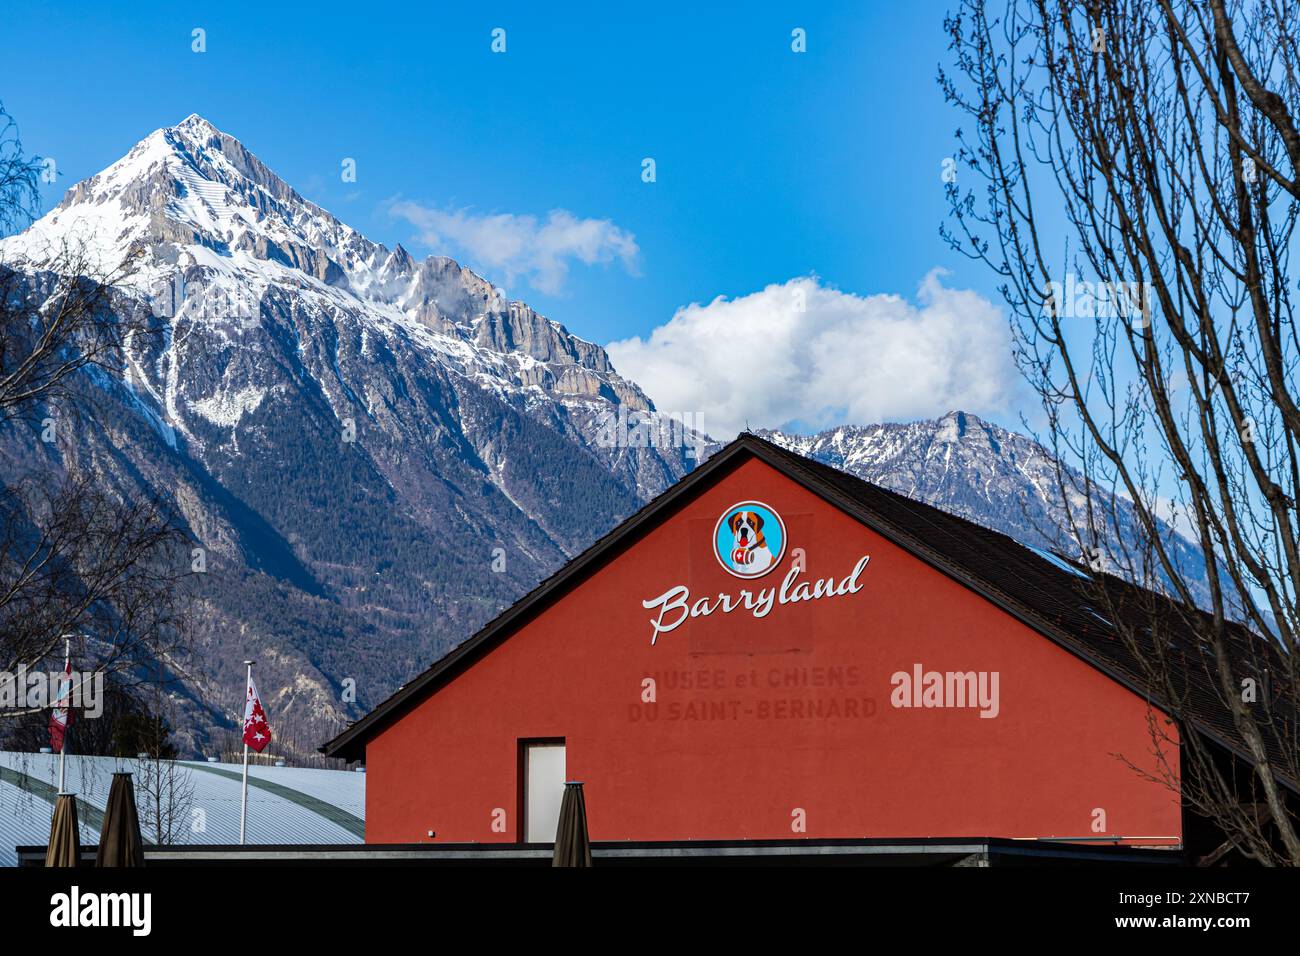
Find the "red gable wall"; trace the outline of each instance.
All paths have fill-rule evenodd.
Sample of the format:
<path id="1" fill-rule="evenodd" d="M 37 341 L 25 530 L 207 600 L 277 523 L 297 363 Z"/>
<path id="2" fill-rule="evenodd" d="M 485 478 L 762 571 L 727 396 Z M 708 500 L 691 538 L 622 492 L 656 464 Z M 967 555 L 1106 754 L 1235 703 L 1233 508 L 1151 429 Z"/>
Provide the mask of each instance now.
<path id="1" fill-rule="evenodd" d="M 1171 790 L 1143 779 L 1114 755 L 1155 771 L 1145 703 L 1115 682 L 761 462 L 748 460 L 368 742 L 367 841 L 425 842 L 431 829 L 439 842 L 516 840 L 519 738 L 565 737 L 568 777 L 584 781 L 593 840 L 1093 836 L 1094 810 L 1104 810 L 1106 834 L 1180 837 L 1180 811 Z M 858 593 L 776 607 L 761 621 L 742 608 L 689 621 L 651 645 L 652 616 L 641 604 L 682 583 L 697 598 L 781 585 L 797 547 L 806 553 L 806 579 L 847 576 L 860 556 L 871 555 Z M 725 509 L 746 498 L 762 501 L 784 516 L 790 542 L 778 568 L 755 582 L 724 572 L 709 548 L 714 526 Z M 1000 712 L 990 720 L 974 709 L 902 709 L 891 706 L 891 675 L 920 663 L 927 671 L 998 671 Z M 643 679 L 656 680 L 657 705 L 642 704 Z M 497 810 L 505 810 L 506 832 L 491 828 Z M 791 829 L 798 810 L 804 811 L 806 831 Z"/>

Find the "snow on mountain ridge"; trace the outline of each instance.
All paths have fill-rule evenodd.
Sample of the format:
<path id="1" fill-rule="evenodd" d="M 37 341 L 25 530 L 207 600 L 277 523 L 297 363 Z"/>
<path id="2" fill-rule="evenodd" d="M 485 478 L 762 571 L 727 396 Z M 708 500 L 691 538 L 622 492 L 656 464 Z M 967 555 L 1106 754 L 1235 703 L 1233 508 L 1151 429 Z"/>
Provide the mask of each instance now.
<path id="1" fill-rule="evenodd" d="M 93 367 L 75 381 L 96 409 L 55 446 L 20 428 L 0 434 L 0 481 L 10 481 L 37 462 L 48 473 L 78 469 L 125 498 L 157 496 L 167 502 L 206 564 L 192 585 L 202 609 L 194 623 L 205 682 L 188 687 L 182 726 L 199 741 L 239 706 L 219 695 L 242 686 L 237 662 L 252 656 L 263 662 L 268 699 L 306 698 L 296 711 L 322 723 L 300 737 L 317 743 L 458 642 L 607 529 L 692 469 L 700 440 L 669 446 L 637 444 L 605 427 L 636 412 L 653 427 L 664 420 L 637 386 L 619 377 L 605 353 L 447 257 L 413 258 L 404 248 L 378 245 L 298 194 L 235 140 L 196 115 L 145 137 L 122 158 L 70 190 L 61 203 L 21 234 L 0 241 L 0 257 L 32 297 L 49 294 L 51 270 L 78 268 L 82 249 L 109 272 L 125 260 L 130 275 L 115 284 L 114 311 L 157 317 L 157 332 L 126 341 L 121 374 Z M 337 691 L 344 679 L 355 679 L 359 697 L 345 702 Z"/>
<path id="2" fill-rule="evenodd" d="M 861 426 L 842 426 L 808 436 L 775 431 L 758 433 L 775 443 L 888 489 L 1001 532 L 1027 545 L 1087 563 L 1097 557 L 1083 554 L 1070 529 L 1069 513 L 1061 501 L 1055 462 L 1047 450 L 1030 437 L 1000 427 L 966 412 L 952 411 L 937 419 Z M 1161 530 L 1183 574 L 1200 600 L 1208 596 L 1204 560 L 1195 544 L 1168 526 Z M 1117 542 L 1140 540 L 1133 509 L 1120 501 L 1118 525 L 1106 528 L 1114 553 L 1121 553 Z M 1083 488 L 1083 476 L 1065 465 L 1065 473 L 1074 488 Z M 1071 490 L 1071 508 L 1080 515 L 1083 497 Z M 1102 568 L 1117 571 L 1103 555 Z"/>
<path id="3" fill-rule="evenodd" d="M 206 283 L 218 297 L 238 287 L 262 294 L 269 285 L 289 286 L 329 304 L 362 308 L 375 318 L 418 327 L 482 350 L 583 367 L 605 377 L 613 371 L 603 349 L 506 296 L 498 287 L 447 257 L 432 256 L 417 262 L 400 244 L 393 250 L 374 242 L 296 192 L 235 139 L 193 113 L 179 124 L 153 131 L 111 166 L 70 189 L 58 206 L 23 233 L 0 241 L 0 260 L 34 270 L 53 264 L 66 246 L 83 247 L 93 266 L 106 275 L 130 260 L 132 274 L 124 285 L 155 302 L 166 299 L 179 271 L 187 284 Z M 623 399 L 639 409 L 652 407 L 638 388 L 623 388 Z M 443 342 L 445 350 L 470 359 L 472 353 Z"/>

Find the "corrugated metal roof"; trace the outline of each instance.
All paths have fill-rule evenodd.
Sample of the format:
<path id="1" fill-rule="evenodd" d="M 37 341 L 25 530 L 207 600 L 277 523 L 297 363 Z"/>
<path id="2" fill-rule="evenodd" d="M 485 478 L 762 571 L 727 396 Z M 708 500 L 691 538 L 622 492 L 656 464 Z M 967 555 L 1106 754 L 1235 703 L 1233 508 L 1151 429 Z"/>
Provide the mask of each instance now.
<path id="1" fill-rule="evenodd" d="M 247 842 L 261 844 L 347 844 L 363 842 L 365 774 L 346 771 L 250 766 Z M 0 866 L 16 865 L 15 846 L 46 843 L 58 781 L 57 755 L 0 751 Z M 192 793 L 176 842 L 210 844 L 238 843 L 242 767 L 237 763 L 165 762 Z M 137 790 L 142 786 L 138 760 L 67 755 L 66 789 L 77 794 L 82 844 L 95 844 L 113 773 L 120 770 L 135 773 Z M 142 812 L 141 827 L 146 842 L 152 841 L 149 823 Z M 138 806 L 147 802 L 137 791 Z"/>

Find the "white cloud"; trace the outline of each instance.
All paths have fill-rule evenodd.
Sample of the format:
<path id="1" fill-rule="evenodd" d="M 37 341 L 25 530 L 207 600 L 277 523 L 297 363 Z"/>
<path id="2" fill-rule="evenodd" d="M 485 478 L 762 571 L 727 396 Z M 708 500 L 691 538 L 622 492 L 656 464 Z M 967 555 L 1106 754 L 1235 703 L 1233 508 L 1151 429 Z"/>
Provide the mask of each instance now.
<path id="1" fill-rule="evenodd" d="M 662 411 L 702 413 L 704 429 L 716 438 L 730 438 L 746 426 L 779 428 L 796 422 L 805 429 L 937 416 L 955 408 L 989 415 L 1006 409 L 1013 402 L 1020 379 L 1014 366 L 1006 319 L 995 305 L 975 292 L 945 288 L 937 268 L 920 283 L 915 304 L 891 294 L 860 296 L 828 288 L 812 277 L 797 278 L 736 299 L 718 297 L 708 304 L 684 306 L 645 340 L 637 336 L 606 347 L 620 373 L 639 384 Z"/>
<path id="2" fill-rule="evenodd" d="M 392 213 L 418 227 L 420 240 L 443 254 L 463 253 L 471 266 L 483 271 L 499 270 L 509 284 L 522 277 L 538 290 L 553 294 L 562 290 L 572 259 L 587 265 L 621 261 L 628 271 L 635 274 L 639 248 L 633 235 L 607 220 L 576 217 L 568 210 L 552 210 L 543 222 L 534 216 L 507 214 L 477 215 L 465 210 L 446 211 L 407 201 L 397 201 L 389 207 Z"/>

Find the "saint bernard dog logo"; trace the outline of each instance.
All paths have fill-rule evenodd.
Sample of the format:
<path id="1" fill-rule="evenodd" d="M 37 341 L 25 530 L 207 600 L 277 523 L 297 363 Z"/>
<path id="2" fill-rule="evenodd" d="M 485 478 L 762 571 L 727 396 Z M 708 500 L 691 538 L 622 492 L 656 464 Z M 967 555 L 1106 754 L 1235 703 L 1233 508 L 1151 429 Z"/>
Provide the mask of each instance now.
<path id="1" fill-rule="evenodd" d="M 673 631 L 691 619 L 708 617 L 716 613 L 727 615 L 739 610 L 748 611 L 756 621 L 765 618 L 776 608 L 803 602 L 851 596 L 865 589 L 862 579 L 871 557 L 863 554 L 846 574 L 801 580 L 806 568 L 803 560 L 793 561 L 779 582 L 770 578 L 767 586 L 746 587 L 735 594 L 722 592 L 712 596 L 694 597 L 686 584 L 673 585 L 659 595 L 641 602 L 645 609 L 658 611 L 651 621 L 651 645 L 657 644 L 659 636 Z M 762 578 L 777 567 L 788 550 L 787 530 L 779 514 L 770 505 L 747 499 L 724 510 L 716 523 L 711 544 L 717 560 L 730 575 L 747 580 Z"/>
<path id="2" fill-rule="evenodd" d="M 764 576 L 780 562 L 786 546 L 786 530 L 780 515 L 767 505 L 756 501 L 743 501 L 728 508 L 719 518 L 714 535 L 714 552 L 721 565 L 731 574 L 741 578 L 752 579 Z"/>

